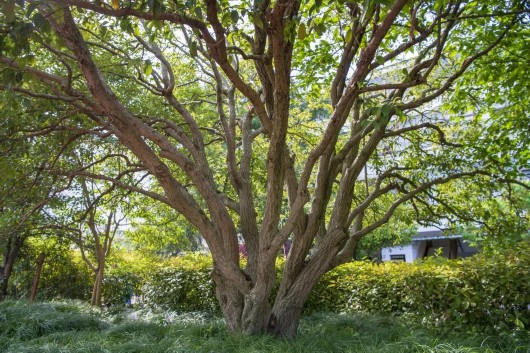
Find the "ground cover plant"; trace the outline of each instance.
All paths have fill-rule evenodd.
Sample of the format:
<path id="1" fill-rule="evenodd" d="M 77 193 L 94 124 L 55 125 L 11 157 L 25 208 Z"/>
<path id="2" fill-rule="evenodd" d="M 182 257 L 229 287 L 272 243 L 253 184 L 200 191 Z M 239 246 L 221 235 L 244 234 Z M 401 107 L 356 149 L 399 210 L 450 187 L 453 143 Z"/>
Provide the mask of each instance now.
<path id="1" fill-rule="evenodd" d="M 228 332 L 219 315 L 205 312 L 179 313 L 170 311 L 126 310 L 112 314 L 79 302 L 67 301 L 30 304 L 23 301 L 5 301 L 0 304 L 0 351 L 8 353 L 82 352 L 143 353 L 182 352 L 283 352 L 319 352 L 430 352 L 434 353 L 465 352 L 506 352 L 517 353 L 530 352 L 530 335 L 521 331 L 516 334 L 488 335 L 480 332 L 446 331 L 413 324 L 397 318 L 358 314 L 313 314 L 302 318 L 298 337 L 293 340 L 278 340 L 269 335 L 259 336 L 249 336 Z"/>

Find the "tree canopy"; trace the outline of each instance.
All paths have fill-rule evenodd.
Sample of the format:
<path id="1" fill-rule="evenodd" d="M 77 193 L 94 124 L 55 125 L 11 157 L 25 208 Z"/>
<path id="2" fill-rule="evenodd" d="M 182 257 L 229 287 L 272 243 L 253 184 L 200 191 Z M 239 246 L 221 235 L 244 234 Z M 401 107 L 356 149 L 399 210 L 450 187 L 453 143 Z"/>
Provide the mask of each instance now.
<path id="1" fill-rule="evenodd" d="M 529 6 L 526 1 L 388 1 L 258 0 L 250 1 L 80 0 L 4 1 L 0 45 L 1 90 L 23 97 L 27 109 L 46 101 L 47 108 L 27 123 L 43 133 L 61 137 L 52 151 L 63 157 L 46 169 L 50 175 L 98 180 L 163 204 L 185 219 L 205 240 L 214 259 L 213 275 L 221 308 L 229 329 L 249 333 L 269 332 L 284 337 L 295 336 L 302 307 L 312 288 L 326 271 L 352 259 L 359 240 L 386 224 L 400 206 L 408 205 L 416 215 L 434 214 L 432 205 L 451 209 L 442 197 L 444 184 L 457 180 L 474 180 L 485 185 L 515 184 L 528 189 L 523 177 L 528 165 L 528 85 L 521 73 L 526 64 Z M 278 252 L 289 238 L 292 242 L 277 295 L 270 299 L 276 275 L 274 266 Z M 239 264 L 239 236 L 244 240 L 248 253 L 246 265 Z M 82 166 L 72 162 L 70 151 L 83 151 Z"/>

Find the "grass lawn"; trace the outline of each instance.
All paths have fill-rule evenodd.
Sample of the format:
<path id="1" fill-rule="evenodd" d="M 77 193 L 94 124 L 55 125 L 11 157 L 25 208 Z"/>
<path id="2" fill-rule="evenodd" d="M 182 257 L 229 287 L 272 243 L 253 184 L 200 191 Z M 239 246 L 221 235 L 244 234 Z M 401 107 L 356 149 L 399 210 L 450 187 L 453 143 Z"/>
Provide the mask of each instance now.
<path id="1" fill-rule="evenodd" d="M 429 328 L 398 318 L 375 316 L 363 314 L 315 314 L 303 318 L 297 339 L 289 341 L 279 340 L 266 336 L 245 336 L 228 333 L 219 317 L 213 314 L 201 313 L 181 313 L 146 310 L 129 310 L 116 313 L 101 311 L 76 302 L 29 303 L 25 302 L 5 301 L 0 303 L 0 352 L 24 353 L 101 352 L 145 353 L 180 352 L 239 352 L 243 353 L 258 352 L 298 352 L 302 353 L 319 352 L 437 352 L 530 352 L 530 332 L 490 335 L 481 332 L 469 333 Z"/>

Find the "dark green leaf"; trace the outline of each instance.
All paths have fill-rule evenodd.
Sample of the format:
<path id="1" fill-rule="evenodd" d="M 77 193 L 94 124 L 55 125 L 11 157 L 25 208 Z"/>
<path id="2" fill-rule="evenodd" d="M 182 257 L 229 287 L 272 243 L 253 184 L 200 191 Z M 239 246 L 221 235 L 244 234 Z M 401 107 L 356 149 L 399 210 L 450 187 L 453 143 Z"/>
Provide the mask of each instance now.
<path id="1" fill-rule="evenodd" d="M 196 7 L 195 8 L 195 13 L 198 18 L 203 18 L 203 15 L 202 8 L 198 6 Z"/>
<path id="2" fill-rule="evenodd" d="M 230 13 L 231 18 L 234 23 L 238 22 L 239 18 L 239 14 L 237 10 L 232 10 Z"/>
<path id="3" fill-rule="evenodd" d="M 195 41 L 191 41 L 190 43 L 189 50 L 190 54 L 192 57 L 196 57 L 197 55 L 197 42 Z"/>
<path id="4" fill-rule="evenodd" d="M 152 64 L 150 60 L 148 60 L 145 62 L 144 69 L 144 73 L 146 76 L 150 76 L 152 72 Z"/>
<path id="5" fill-rule="evenodd" d="M 9 23 L 14 22 L 15 18 L 15 1 L 13 0 L 8 0 L 4 2 L 3 3 L 3 11 L 7 22 Z"/>
<path id="6" fill-rule="evenodd" d="M 263 22 L 260 16 L 258 15 L 259 16 L 254 16 L 254 24 L 261 29 L 265 29 L 264 26 Z"/>

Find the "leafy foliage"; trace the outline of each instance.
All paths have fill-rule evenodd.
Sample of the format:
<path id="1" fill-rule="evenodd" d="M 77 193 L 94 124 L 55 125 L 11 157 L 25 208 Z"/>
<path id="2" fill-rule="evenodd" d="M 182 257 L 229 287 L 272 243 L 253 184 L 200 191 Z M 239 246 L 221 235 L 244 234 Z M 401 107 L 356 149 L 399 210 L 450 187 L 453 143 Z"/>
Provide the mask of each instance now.
<path id="1" fill-rule="evenodd" d="M 307 310 L 357 311 L 379 312 L 421 318 L 434 324 L 471 327 L 484 325 L 492 329 L 502 330 L 509 329 L 527 329 L 530 324 L 530 289 L 529 282 L 523 279 L 530 277 L 530 256 L 528 256 L 530 244 L 521 242 L 517 247 L 503 253 L 498 253 L 493 256 L 480 255 L 467 259 L 454 261 L 436 258 L 417 264 L 396 263 L 374 264 L 367 262 L 355 262 L 344 265 L 325 275 L 310 297 L 306 306 Z"/>
<path id="2" fill-rule="evenodd" d="M 172 1 L 168 0 L 108 1 L 68 0 L 6 1 L 0 16 L 0 67 L 2 71 L 1 91 L 16 95 L 22 107 L 46 102 L 26 118 L 30 131 L 19 125 L 12 134 L 52 136 L 58 140 L 53 162 L 42 167 L 49 175 L 85 180 L 163 203 L 162 217 L 144 217 L 156 226 L 139 222 L 135 242 L 156 251 L 172 251 L 156 242 L 172 243 L 176 239 L 192 240 L 189 235 L 201 234 L 214 258 L 211 274 L 223 299 L 219 304 L 231 330 L 250 333 L 270 332 L 282 337 L 293 337 L 304 302 L 323 273 L 351 260 L 359 244 L 368 252 L 379 242 L 388 242 L 396 233 L 382 227 L 404 206 L 413 208 L 417 220 L 433 222 L 445 218 L 439 210 L 455 210 L 445 199 L 444 183 L 472 177 L 482 185 L 503 183 L 529 188 L 522 180 L 530 155 L 523 150 L 528 143 L 525 105 L 529 87 L 514 75 L 500 81 L 503 94 L 480 92 L 482 86 L 493 89 L 495 67 L 503 62 L 517 74 L 524 71 L 526 49 L 528 3 L 517 1 L 332 1 Z M 286 259 L 277 296 L 273 298 L 276 256 L 289 238 L 292 255 Z M 248 262 L 239 263 L 239 238 L 245 241 Z M 477 105 L 464 100 L 476 88 Z M 97 229 L 99 221 L 91 225 L 98 253 Z M 172 222 L 157 234 L 160 219 Z M 100 266 L 90 265 L 103 278 L 104 260 Z M 406 215 L 400 228 L 409 228 L 411 215 Z"/>
<path id="3" fill-rule="evenodd" d="M 324 275 L 310 296 L 305 306 L 306 311 L 356 312 L 361 311 L 405 316 L 439 325 L 462 327 L 488 327 L 493 330 L 505 330 L 524 329 L 530 327 L 530 282 L 521 279 L 530 277 L 530 244 L 520 242 L 517 247 L 494 255 L 478 255 L 469 259 L 451 260 L 432 258 L 416 264 L 394 263 L 375 264 L 371 262 L 357 261 L 343 265 Z M 189 258 L 151 275 L 145 290 L 145 303 L 159 305 L 176 310 L 211 310 L 216 308 L 213 283 L 208 275 L 212 264 L 206 257 L 189 263 Z"/>
<path id="4" fill-rule="evenodd" d="M 210 275 L 212 268 L 211 258 L 206 256 L 195 256 L 187 256 L 174 262 L 173 266 L 160 269 L 149 277 L 143 289 L 144 299 L 147 304 L 159 305 L 176 310 L 192 311 L 195 310 L 215 310 L 219 308 L 215 295 L 215 287 Z"/>

